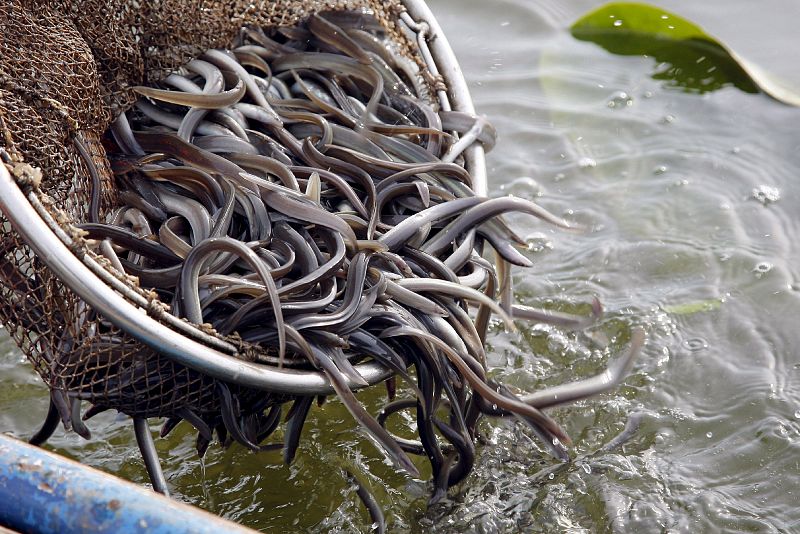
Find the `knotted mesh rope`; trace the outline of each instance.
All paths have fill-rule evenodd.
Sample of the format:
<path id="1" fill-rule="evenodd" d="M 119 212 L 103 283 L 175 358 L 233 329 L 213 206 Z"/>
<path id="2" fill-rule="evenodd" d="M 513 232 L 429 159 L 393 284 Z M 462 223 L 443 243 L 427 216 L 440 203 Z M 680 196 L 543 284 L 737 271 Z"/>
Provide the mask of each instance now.
<path id="1" fill-rule="evenodd" d="M 102 176 L 101 214 L 116 206 L 115 190 L 102 138 L 112 120 L 137 99 L 130 87 L 153 84 L 207 49 L 227 46 L 243 26 L 252 25 L 268 29 L 294 25 L 314 13 L 332 10 L 369 10 L 406 54 L 421 63 L 412 53 L 413 45 L 396 23 L 403 9 L 397 0 L 383 1 L 358 0 L 303 2 L 286 0 L 236 1 L 168 0 L 145 2 L 134 0 L 9 1 L 0 4 L 0 141 L 5 164 L 21 186 L 33 192 L 43 206 L 73 239 L 76 256 L 90 254 L 73 225 L 87 220 L 91 185 L 90 171 L 78 149 L 83 145 Z M 4 215 L 0 213 L 0 320 L 52 391 L 56 403 L 75 398 L 88 401 L 98 409 L 112 408 L 136 417 L 167 417 L 186 407 L 202 415 L 219 411 L 213 379 L 173 362 L 110 324 L 49 271 Z M 147 298 L 149 314 L 157 319 L 167 314 L 155 295 L 129 277 L 118 276 L 128 290 Z M 264 404 L 264 393 L 236 390 L 245 408 L 250 397 Z M 237 343 L 243 358 L 257 349 Z"/>

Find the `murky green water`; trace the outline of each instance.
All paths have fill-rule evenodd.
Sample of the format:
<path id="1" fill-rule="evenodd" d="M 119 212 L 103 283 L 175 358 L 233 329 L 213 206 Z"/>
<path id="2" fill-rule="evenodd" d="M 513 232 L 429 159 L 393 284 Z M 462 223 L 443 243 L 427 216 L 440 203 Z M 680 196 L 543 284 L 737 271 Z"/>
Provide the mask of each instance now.
<path id="1" fill-rule="evenodd" d="M 510 421 L 487 421 L 476 470 L 448 502 L 426 510 L 426 485 L 394 474 L 355 429 L 345 409 L 335 402 L 314 411 L 294 466 L 283 467 L 278 453 L 253 454 L 238 448 L 211 447 L 204 461 L 196 459 L 192 433 L 181 428 L 157 443 L 175 496 L 263 531 L 366 532 L 366 516 L 342 476 L 343 467 L 358 472 L 386 509 L 394 531 L 483 532 L 543 531 L 632 532 L 800 532 L 800 358 L 795 350 L 800 309 L 800 247 L 794 238 L 800 225 L 800 111 L 731 87 L 703 95 L 681 92 L 651 77 L 660 68 L 649 58 L 614 56 L 592 44 L 570 38 L 568 23 L 599 2 L 514 1 L 430 0 L 460 58 L 480 111 L 493 119 L 501 138 L 489 161 L 492 192 L 534 198 L 555 213 L 569 215 L 592 229 L 583 235 L 557 233 L 521 215 L 511 221 L 530 240 L 535 269 L 517 272 L 518 299 L 529 304 L 577 310 L 596 295 L 608 310 L 602 323 L 580 335 L 536 326 L 516 336 L 497 332 L 491 339 L 493 373 L 525 390 L 597 373 L 617 353 L 635 324 L 646 327 L 650 339 L 630 378 L 615 392 L 553 413 L 574 439 L 577 462 L 556 470 L 526 430 Z M 800 79 L 796 25 L 800 9 L 792 0 L 764 2 L 671 0 L 660 4 L 694 20 L 741 52 L 790 78 Z M 104 414 L 91 422 L 92 442 L 58 431 L 48 447 L 140 483 L 146 482 L 129 422 Z M 0 430 L 29 437 L 47 411 L 45 389 L 9 342 L 1 342 Z M 642 418 L 638 434 L 615 451 L 594 453 L 621 431 L 630 413 Z M 382 399 L 361 397 L 376 412 Z"/>

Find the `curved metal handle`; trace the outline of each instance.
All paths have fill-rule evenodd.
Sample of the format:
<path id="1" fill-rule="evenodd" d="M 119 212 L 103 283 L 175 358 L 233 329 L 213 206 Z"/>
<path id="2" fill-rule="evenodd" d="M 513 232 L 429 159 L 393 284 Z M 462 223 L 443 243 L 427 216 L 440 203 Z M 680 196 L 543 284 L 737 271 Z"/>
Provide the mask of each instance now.
<path id="1" fill-rule="evenodd" d="M 240 385 L 274 392 L 301 395 L 327 395 L 333 393 L 333 388 L 322 373 L 279 370 L 240 360 L 211 348 L 178 333 L 148 316 L 144 310 L 135 306 L 103 282 L 71 252 L 67 245 L 59 239 L 33 208 L 30 200 L 21 191 L 4 166 L 0 164 L 0 208 L 16 230 L 54 274 L 81 298 L 117 327 L 178 363 L 213 377 Z M 392 373 L 377 363 L 367 363 L 355 367 L 368 383 L 373 384 L 388 378 Z M 360 386 L 351 384 L 354 389 Z"/>
<path id="2" fill-rule="evenodd" d="M 417 22 L 424 21 L 427 25 L 428 32 L 427 44 L 438 71 L 444 80 L 448 90 L 447 96 L 450 104 L 454 110 L 474 114 L 475 108 L 466 82 L 454 52 L 449 43 L 441 27 L 424 0 L 402 0 L 411 19 Z M 470 173 L 473 181 L 473 189 L 478 196 L 488 196 L 488 186 L 486 170 L 485 152 L 483 146 L 479 143 L 474 143 L 464 151 L 465 166 Z"/>
<path id="3" fill-rule="evenodd" d="M 81 298 L 117 327 L 179 364 L 215 378 L 247 387 L 278 393 L 313 396 L 333 394 L 334 390 L 323 373 L 311 371 L 281 370 L 240 360 L 188 337 L 150 317 L 145 310 L 133 304 L 101 279 L 69 250 L 70 238 L 63 233 L 59 236 L 32 206 L 39 201 L 34 195 L 25 196 L 4 166 L 0 163 L 0 208 L 16 230 L 54 274 Z M 404 0 L 409 14 L 414 20 L 427 22 L 429 32 L 428 43 L 437 68 L 449 89 L 449 98 L 454 109 L 474 113 L 468 89 L 455 57 L 437 22 L 424 2 L 419 0 Z M 486 178 L 483 148 L 476 142 L 465 153 L 467 168 L 472 174 L 476 193 L 485 196 Z M 375 362 L 356 365 L 356 369 L 369 385 L 373 385 L 390 377 L 392 372 Z M 352 390 L 365 386 L 350 382 Z"/>

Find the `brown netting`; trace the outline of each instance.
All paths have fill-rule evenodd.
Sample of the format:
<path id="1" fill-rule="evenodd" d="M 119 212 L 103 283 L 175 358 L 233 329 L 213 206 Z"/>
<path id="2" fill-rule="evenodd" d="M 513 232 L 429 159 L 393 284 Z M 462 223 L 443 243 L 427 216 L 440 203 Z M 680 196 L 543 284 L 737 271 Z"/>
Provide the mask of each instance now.
<path id="1" fill-rule="evenodd" d="M 324 10 L 370 9 L 392 37 L 412 58 L 412 44 L 395 23 L 402 9 L 398 0 L 297 1 L 109 0 L 6 0 L 0 4 L 0 148 L 10 172 L 35 192 L 53 218 L 75 238 L 76 255 L 90 254 L 70 223 L 86 221 L 92 179 L 77 147 L 85 145 L 104 180 L 101 212 L 106 213 L 116 205 L 110 170 L 101 138 L 112 120 L 136 99 L 129 87 L 151 84 L 204 51 L 228 44 L 245 24 L 271 28 L 294 25 L 312 13 Z M 77 398 L 89 401 L 99 409 L 113 408 L 138 417 L 170 416 L 185 406 L 202 415 L 219 411 L 214 380 L 171 361 L 112 326 L 53 275 L 0 213 L 0 319 L 52 391 L 55 404 Z M 279 399 L 235 389 L 242 403 L 256 411 Z M 154 297 L 120 274 L 128 287 L 153 301 Z M 157 316 L 158 304 L 149 307 Z"/>

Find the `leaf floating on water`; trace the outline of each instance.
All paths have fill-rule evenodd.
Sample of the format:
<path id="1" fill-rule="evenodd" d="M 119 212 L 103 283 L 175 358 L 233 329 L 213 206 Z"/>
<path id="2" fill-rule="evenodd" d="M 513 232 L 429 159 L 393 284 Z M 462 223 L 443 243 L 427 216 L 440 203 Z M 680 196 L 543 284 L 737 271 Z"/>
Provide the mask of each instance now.
<path id="1" fill-rule="evenodd" d="M 791 87 L 743 57 L 690 21 L 660 8 L 641 3 L 613 2 L 588 13 L 572 25 L 571 33 L 577 39 L 596 43 L 612 53 L 622 55 L 644 55 L 654 57 L 662 68 L 652 75 L 654 79 L 665 80 L 678 87 L 695 92 L 704 93 L 732 85 L 746 92 L 754 93 L 759 90 L 786 104 L 800 106 L 800 89 Z"/>
<path id="2" fill-rule="evenodd" d="M 722 302 L 719 298 L 710 299 L 666 306 L 663 307 L 665 312 L 675 315 L 692 315 L 696 313 L 714 311 L 718 310 L 721 306 Z"/>

